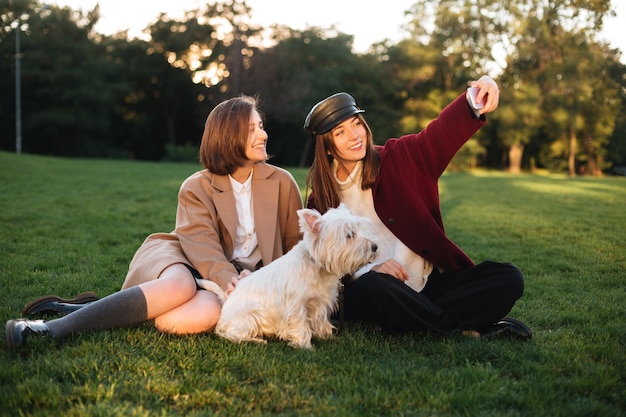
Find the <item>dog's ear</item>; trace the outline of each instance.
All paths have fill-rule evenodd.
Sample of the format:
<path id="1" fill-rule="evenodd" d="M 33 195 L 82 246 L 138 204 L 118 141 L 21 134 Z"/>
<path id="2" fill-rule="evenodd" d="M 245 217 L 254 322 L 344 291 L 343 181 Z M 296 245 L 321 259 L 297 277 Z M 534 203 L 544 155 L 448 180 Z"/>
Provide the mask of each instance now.
<path id="1" fill-rule="evenodd" d="M 318 235 L 320 231 L 320 225 L 318 221 L 321 217 L 321 215 L 318 211 L 310 209 L 302 209 L 297 211 L 300 221 L 300 226 L 303 232 L 307 231 L 316 235 Z"/>

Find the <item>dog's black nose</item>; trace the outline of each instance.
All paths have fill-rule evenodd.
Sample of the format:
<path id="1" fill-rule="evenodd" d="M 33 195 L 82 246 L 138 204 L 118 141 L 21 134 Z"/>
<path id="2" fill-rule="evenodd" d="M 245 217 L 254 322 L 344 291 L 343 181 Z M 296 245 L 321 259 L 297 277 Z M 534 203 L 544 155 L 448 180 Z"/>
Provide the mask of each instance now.
<path id="1" fill-rule="evenodd" d="M 372 244 L 372 252 L 376 252 L 378 248 L 378 245 L 376 244 Z"/>

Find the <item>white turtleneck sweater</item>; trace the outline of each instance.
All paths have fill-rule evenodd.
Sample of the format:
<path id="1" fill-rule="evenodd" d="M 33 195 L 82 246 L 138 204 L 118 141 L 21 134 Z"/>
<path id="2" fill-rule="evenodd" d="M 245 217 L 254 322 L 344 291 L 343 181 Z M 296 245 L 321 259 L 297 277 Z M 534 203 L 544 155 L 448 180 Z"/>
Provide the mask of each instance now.
<path id="1" fill-rule="evenodd" d="M 409 276 L 406 284 L 419 293 L 426 284 L 429 275 L 433 269 L 433 265 L 412 251 L 405 245 L 388 229 L 375 212 L 371 188 L 366 190 L 361 190 L 361 180 L 362 162 L 359 161 L 346 181 L 340 181 L 337 177 L 337 162 L 334 160 L 334 175 L 340 189 L 342 202 L 346 205 L 353 214 L 363 216 L 372 220 L 375 225 L 374 235 L 378 237 L 378 255 L 376 265 L 393 258 L 405 268 Z M 352 274 L 355 279 L 371 269 L 375 264 L 371 264 Z"/>

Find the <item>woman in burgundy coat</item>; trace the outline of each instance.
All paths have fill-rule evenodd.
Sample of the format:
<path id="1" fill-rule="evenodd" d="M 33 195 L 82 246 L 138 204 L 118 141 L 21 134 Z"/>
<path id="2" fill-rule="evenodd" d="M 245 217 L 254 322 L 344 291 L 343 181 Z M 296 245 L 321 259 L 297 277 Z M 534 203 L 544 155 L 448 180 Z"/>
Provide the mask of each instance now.
<path id="1" fill-rule="evenodd" d="M 476 336 L 506 335 L 526 340 L 532 336 L 530 329 L 521 321 L 505 317 L 523 293 L 524 284 L 522 272 L 512 264 L 487 261 L 477 265 L 445 235 L 439 203 L 438 180 L 455 154 L 471 136 L 486 123 L 485 115 L 497 108 L 499 97 L 498 86 L 490 77 L 484 76 L 470 84 L 476 94 L 473 102 L 465 92 L 451 103 L 421 132 L 387 140 L 383 146 L 374 145 L 371 131 L 354 99 L 348 93 L 337 93 L 317 103 L 307 115 L 304 128 L 316 138 L 315 158 L 307 177 L 307 183 L 312 191 L 307 205 L 322 212 L 343 202 L 356 214 L 372 218 L 376 223 L 380 255 L 377 262 L 344 278 L 345 285 L 344 305 L 346 319 L 359 320 L 391 332 L 434 331 L 447 334 L 457 331 Z"/>

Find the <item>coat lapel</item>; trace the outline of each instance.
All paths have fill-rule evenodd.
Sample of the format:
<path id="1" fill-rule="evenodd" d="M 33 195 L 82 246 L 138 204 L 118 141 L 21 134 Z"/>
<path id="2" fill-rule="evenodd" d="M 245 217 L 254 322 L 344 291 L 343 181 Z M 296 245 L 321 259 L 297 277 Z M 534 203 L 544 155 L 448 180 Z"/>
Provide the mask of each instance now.
<path id="1" fill-rule="evenodd" d="M 274 172 L 274 168 L 264 163 L 259 163 L 255 165 L 252 181 L 253 209 L 254 213 L 255 229 L 264 266 L 269 264 L 273 258 L 275 241 L 277 237 L 277 233 L 276 229 L 278 222 L 279 190 L 279 181 L 267 178 Z"/>
<path id="2" fill-rule="evenodd" d="M 212 185 L 215 189 L 222 192 L 215 193 L 213 199 L 218 215 L 231 238 L 234 245 L 237 231 L 237 215 L 234 196 L 232 191 L 232 187 L 228 178 L 228 176 L 218 176 L 216 174 L 213 178 Z M 231 257 L 234 248 L 228 248 L 232 251 L 226 256 Z"/>

